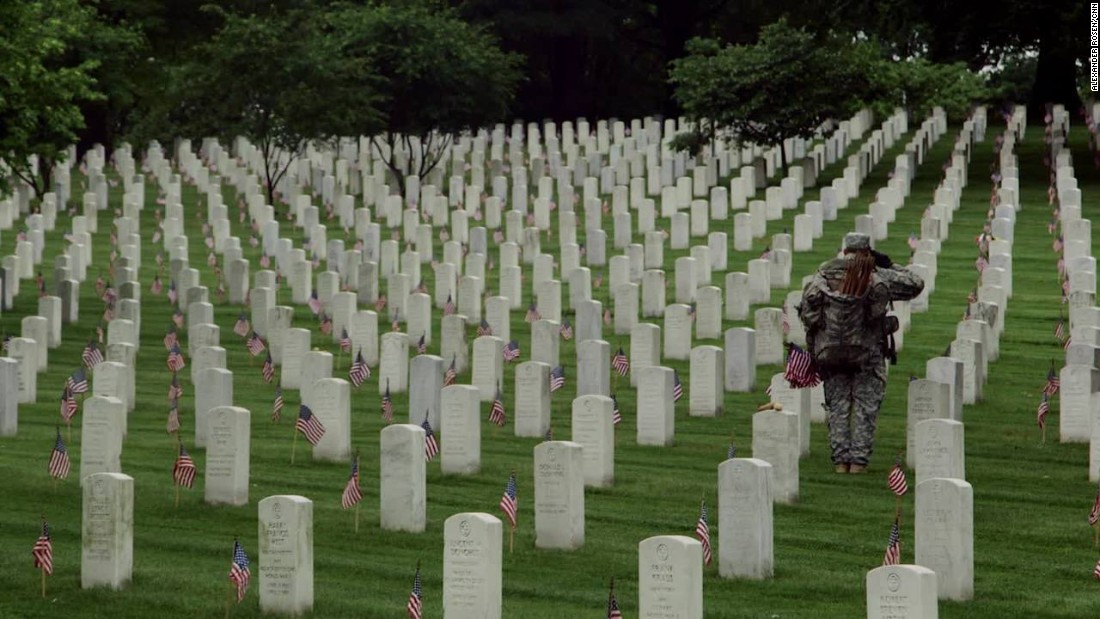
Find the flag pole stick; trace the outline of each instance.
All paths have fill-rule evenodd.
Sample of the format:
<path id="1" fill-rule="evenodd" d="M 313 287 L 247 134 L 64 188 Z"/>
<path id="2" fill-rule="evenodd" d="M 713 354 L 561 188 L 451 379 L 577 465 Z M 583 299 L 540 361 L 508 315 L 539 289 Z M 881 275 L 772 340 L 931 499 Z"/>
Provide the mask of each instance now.
<path id="1" fill-rule="evenodd" d="M 509 554 L 513 553 L 514 549 L 514 538 L 515 528 L 511 527 L 509 531 Z"/>
<path id="2" fill-rule="evenodd" d="M 292 446 L 291 465 L 293 465 L 295 460 L 296 443 L 298 432 L 296 427 L 292 439 Z"/>
<path id="3" fill-rule="evenodd" d="M 232 602 L 234 586 L 231 584 L 228 592 L 225 609 L 225 618 L 228 619 L 229 618 L 232 606 Z"/>
<path id="4" fill-rule="evenodd" d="M 360 511 L 361 503 L 357 503 L 355 513 L 355 532 L 358 533 L 359 529 Z"/>
<path id="5" fill-rule="evenodd" d="M 1096 524 L 1098 525 L 1094 525 L 1094 547 L 1100 546 L 1100 523 Z"/>
<path id="6" fill-rule="evenodd" d="M 45 567 L 43 566 L 40 571 L 41 571 L 41 583 L 42 597 L 46 599 L 47 593 L 47 588 L 46 590 L 47 582 L 47 575 Z"/>

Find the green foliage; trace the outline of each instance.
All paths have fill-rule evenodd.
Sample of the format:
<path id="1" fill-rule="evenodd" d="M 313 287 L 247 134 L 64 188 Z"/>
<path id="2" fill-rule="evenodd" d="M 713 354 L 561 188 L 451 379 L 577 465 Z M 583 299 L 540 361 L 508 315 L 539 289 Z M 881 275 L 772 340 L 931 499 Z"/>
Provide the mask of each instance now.
<path id="1" fill-rule="evenodd" d="M 987 75 L 986 84 L 988 97 L 991 101 L 1003 104 L 1008 104 L 1026 101 L 1034 85 L 1037 61 L 1037 56 L 1025 54 L 1015 54 L 1004 59 L 999 67 Z"/>
<path id="2" fill-rule="evenodd" d="M 83 125 L 79 103 L 99 98 L 91 72 L 97 67 L 97 61 L 78 58 L 71 53 L 74 44 L 94 23 L 93 14 L 74 0 L 0 0 L 0 95 L 0 154 L 15 177 L 31 185 L 40 193 L 48 190 L 49 176 L 53 163 L 61 159 Z M 6 175 L 0 175 L 0 190 L 6 189 Z M 37 155 L 38 167 L 31 166 L 31 155 Z"/>
<path id="3" fill-rule="evenodd" d="M 265 160 L 265 183 L 270 201 L 275 202 L 275 187 L 284 176 L 292 158 L 303 153 L 308 144 L 341 135 L 349 128 L 349 119 L 354 118 L 359 129 L 379 129 L 368 78 L 361 64 L 349 62 L 339 54 L 333 38 L 323 33 L 321 20 L 310 9 L 294 7 L 260 16 L 229 13 L 210 7 L 224 19 L 223 25 L 212 38 L 195 46 L 185 62 L 169 72 L 169 89 L 162 114 L 153 113 L 139 129 L 139 135 L 169 140 L 178 135 L 196 138 L 215 135 L 227 143 L 236 136 L 245 136 L 259 148 Z"/>
<path id="4" fill-rule="evenodd" d="M 888 111 L 900 106 L 908 109 L 913 118 L 925 118 L 933 107 L 942 107 L 953 122 L 965 118 L 974 104 L 988 97 L 988 91 L 982 77 L 960 62 L 949 64 L 936 63 L 922 58 L 901 61 L 881 60 L 872 74 L 877 88 L 876 97 L 872 102 L 879 111 Z"/>
<path id="5" fill-rule="evenodd" d="M 339 54 L 350 62 L 367 66 L 378 77 L 377 92 L 386 151 L 391 153 L 399 140 L 416 156 L 400 162 L 389 156 L 387 163 L 404 191 L 404 176 L 411 174 L 422 176 L 434 168 L 453 134 L 505 120 L 520 77 L 521 57 L 500 51 L 493 38 L 481 29 L 465 23 L 452 11 L 428 7 L 421 3 L 400 3 L 392 6 L 357 7 L 347 6 L 330 14 L 328 21 Z M 362 116 L 352 116 L 352 135 L 374 135 L 380 132 L 372 119 L 364 124 Z"/>
<path id="6" fill-rule="evenodd" d="M 816 129 L 827 119 L 848 116 L 860 106 L 862 94 L 869 89 L 868 77 L 872 53 L 865 45 L 856 45 L 838 36 L 816 36 L 803 29 L 795 29 L 782 20 L 761 30 L 759 41 L 755 45 L 722 46 L 714 40 L 693 40 L 688 47 L 688 56 L 671 63 L 670 79 L 675 88 L 675 98 L 683 106 L 686 116 L 709 133 L 710 138 L 726 135 L 760 144 L 776 145 L 792 137 L 812 137 Z"/>
<path id="7" fill-rule="evenodd" d="M 703 130 L 696 129 L 676 134 L 669 142 L 669 147 L 675 151 L 684 151 L 693 157 L 698 156 L 709 142 L 707 136 Z"/>

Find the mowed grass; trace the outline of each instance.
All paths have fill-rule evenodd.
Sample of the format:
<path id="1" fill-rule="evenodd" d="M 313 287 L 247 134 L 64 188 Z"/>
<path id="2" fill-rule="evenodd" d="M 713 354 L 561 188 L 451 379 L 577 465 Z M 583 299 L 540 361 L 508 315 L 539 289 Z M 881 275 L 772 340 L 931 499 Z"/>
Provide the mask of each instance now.
<path id="1" fill-rule="evenodd" d="M 677 405 L 676 444 L 668 449 L 635 446 L 635 395 L 624 379 L 615 388 L 625 419 L 616 431 L 616 477 L 613 489 L 586 491 L 586 543 L 572 553 L 534 550 L 532 439 L 521 439 L 482 421 L 482 472 L 470 477 L 443 476 L 436 461 L 428 465 L 428 529 L 422 534 L 392 533 L 378 528 L 378 435 L 383 426 L 376 378 L 352 393 L 352 441 L 362 458 L 363 501 L 359 534 L 353 532 L 354 513 L 339 508 L 348 466 L 311 462 L 307 443 L 299 440 L 297 464 L 289 465 L 297 391 L 287 390 L 283 423 L 270 422 L 273 392 L 231 328 L 242 308 L 218 301 L 201 229 L 205 202 L 190 185 L 183 189 L 191 260 L 210 289 L 234 381 L 235 404 L 252 410 L 251 504 L 240 508 L 206 506 L 202 501 L 204 450 L 193 449 L 194 390 L 184 369 L 183 434 L 200 474 L 176 510 L 171 473 L 176 441 L 164 433 L 169 375 L 161 341 L 172 312 L 165 297 L 149 293 L 160 245 L 153 245 L 155 186 L 150 178 L 142 228 L 142 336 L 137 373 L 137 402 L 122 455 L 122 469 L 135 480 L 133 583 L 124 591 L 80 590 L 81 498 L 78 481 L 80 415 L 73 421 L 73 475 L 55 488 L 46 470 L 63 379 L 78 367 L 80 351 L 99 321 L 103 304 L 95 297 L 94 277 L 107 274 L 111 215 L 121 204 L 121 189 L 111 191 L 111 210 L 101 213 L 93 266 L 81 291 L 81 322 L 65 327 L 63 346 L 50 351 L 49 371 L 39 376 L 38 404 L 21 406 L 19 434 L 0 439 L 0 617 L 210 617 L 224 614 L 233 537 L 239 536 L 258 570 L 256 501 L 273 494 L 300 494 L 314 500 L 315 617 L 401 617 L 418 560 L 423 568 L 425 617 L 442 616 L 443 521 L 453 513 L 482 510 L 499 516 L 498 502 L 511 469 L 519 478 L 519 524 L 513 553 L 504 552 L 504 617 L 602 617 L 611 576 L 625 617 L 637 616 L 637 543 L 652 534 L 692 534 L 701 498 L 708 500 L 713 543 L 719 548 L 716 473 L 732 435 L 740 455 L 751 456 L 751 416 L 775 367 L 759 367 L 756 394 L 726 394 L 726 415 L 713 420 L 687 417 L 687 397 Z M 1032 127 L 1018 149 L 1022 194 L 1014 250 L 1014 296 L 1009 305 L 999 361 L 991 364 L 984 402 L 965 408 L 967 480 L 974 486 L 975 600 L 965 603 L 941 603 L 942 617 L 1083 617 L 1100 613 L 1100 589 L 1090 572 L 1098 557 L 1086 519 L 1095 489 L 1087 480 L 1087 445 L 1058 445 L 1056 402 L 1046 445 L 1041 445 L 1033 417 L 1050 360 L 1063 357 L 1051 333 L 1061 310 L 1054 253 L 1045 227 L 1049 216 L 1041 127 Z M 905 445 L 906 382 L 949 344 L 976 276 L 974 239 L 986 218 L 995 127 L 975 146 L 968 185 L 939 259 L 939 273 L 929 312 L 915 315 L 897 366 L 892 367 L 870 475 L 842 477 L 832 473 L 824 425 L 813 426 L 812 454 L 801 462 L 801 496 L 796 506 L 775 506 L 775 577 L 763 582 L 721 579 L 713 566 L 706 571 L 704 594 L 707 617 L 863 617 L 865 571 L 880 565 L 896 503 L 884 480 L 895 453 Z M 954 127 L 931 150 L 881 249 L 905 263 L 907 234 L 919 231 L 919 219 L 940 180 L 958 128 Z M 793 286 L 835 251 L 856 215 L 863 214 L 911 133 L 891 150 L 810 253 L 794 254 Z M 53 527 L 55 571 L 45 600 L 29 554 L 44 513 Z M 555 437 L 570 437 L 570 403 L 576 387 L 575 342 L 561 342 L 569 383 L 552 398 Z M 1087 218 L 1100 181 L 1087 161 L 1084 131 L 1071 135 Z M 37 311 L 33 281 L 26 281 L 13 311 L 0 314 L 4 333 L 17 333 L 20 319 Z M 62 251 L 70 217 L 60 215 L 42 269 L 52 289 L 52 257 Z M 249 230 L 237 221 L 237 196 L 226 188 L 230 218 L 256 273 L 260 251 L 248 247 Z M 296 307 L 295 325 L 313 329 L 313 345 L 338 353 L 306 307 Z M 904 498 L 902 561 L 913 561 L 913 493 Z M 512 331 L 529 359 L 531 331 L 518 310 L 512 314 Z M 740 270 L 768 244 L 762 238 L 752 252 L 730 252 L 729 270 Z M 259 616 L 256 582 L 232 616 Z M 505 402 L 510 415 L 514 407 L 514 365 L 505 368 Z M 769 235 L 790 228 L 799 209 L 769 224 Z M 407 419 L 407 394 L 396 394 L 397 420 Z M 674 288 L 672 261 L 682 254 L 665 249 L 670 290 Z M 282 233 L 300 245 L 301 233 L 282 221 Z M 604 329 L 613 350 L 630 340 Z M 437 312 L 431 351 L 438 354 L 440 332 Z M 687 363 L 669 362 L 677 370 L 688 388 Z M 557 255 L 557 237 L 543 240 L 543 250 Z M 349 360 L 345 354 L 333 374 L 345 377 Z M 593 290 L 595 297 L 609 304 L 607 286 Z M 489 271 L 488 290 L 497 291 L 497 271 Z M 841 171 L 839 164 L 825 171 L 823 184 Z M 11 252 L 13 231 L 5 233 L 4 253 Z M 277 300 L 289 305 L 289 289 L 282 287 Z M 731 234 L 732 220 L 711 226 Z M 329 239 L 341 236 L 336 222 L 330 222 Z M 785 291 L 776 290 L 771 305 L 780 306 Z M 430 267 L 424 266 L 425 281 L 435 291 Z M 76 176 L 73 194 L 79 198 L 81 177 Z"/>

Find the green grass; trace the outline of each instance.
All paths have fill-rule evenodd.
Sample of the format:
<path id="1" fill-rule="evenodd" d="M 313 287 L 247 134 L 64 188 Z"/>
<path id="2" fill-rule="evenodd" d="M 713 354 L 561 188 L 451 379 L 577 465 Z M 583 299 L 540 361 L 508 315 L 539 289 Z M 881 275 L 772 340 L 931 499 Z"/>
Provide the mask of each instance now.
<path id="1" fill-rule="evenodd" d="M 625 418 L 617 430 L 615 488 L 586 491 L 586 544 L 573 553 L 536 551 L 533 546 L 533 439 L 519 439 L 482 421 L 482 473 L 468 477 L 442 476 L 437 462 L 428 466 L 428 529 L 419 535 L 381 531 L 378 526 L 378 434 L 383 426 L 374 380 L 352 394 L 352 446 L 361 453 L 364 498 L 360 533 L 352 533 L 353 516 L 338 506 L 348 467 L 311 462 L 303 442 L 294 467 L 288 460 L 298 392 L 288 391 L 283 424 L 269 422 L 272 393 L 231 328 L 241 308 L 215 302 L 228 368 L 234 372 L 236 404 L 252 410 L 251 504 L 244 508 L 210 507 L 201 502 L 205 452 L 192 448 L 200 476 L 175 510 L 171 480 L 175 441 L 164 434 L 168 377 L 160 341 L 172 315 L 167 300 L 147 290 L 156 270 L 154 183 L 147 179 L 148 201 L 142 217 L 144 292 L 136 410 L 130 415 L 121 468 L 135 479 L 134 580 L 125 591 L 80 590 L 79 428 L 74 428 L 73 475 L 54 490 L 45 470 L 57 416 L 57 396 L 102 312 L 92 284 L 107 260 L 110 212 L 120 205 L 120 189 L 112 191 L 111 211 L 101 214 L 94 264 L 81 291 L 81 323 L 66 327 L 63 346 L 50 351 L 50 370 L 39 377 L 38 404 L 21 406 L 19 436 L 0 439 L 0 591 L 0 617 L 74 617 L 221 616 L 234 535 L 239 535 L 254 562 L 258 560 L 256 501 L 273 494 L 301 494 L 314 500 L 315 617 L 402 617 L 415 566 L 422 561 L 426 617 L 442 616 L 442 522 L 457 511 L 499 512 L 497 505 L 510 469 L 518 473 L 520 510 L 515 552 L 503 557 L 504 617 L 601 617 L 611 576 L 626 617 L 637 616 L 637 542 L 654 534 L 692 534 L 700 496 L 716 506 L 716 470 L 732 433 L 742 456 L 750 453 L 751 416 L 775 367 L 760 367 L 756 394 L 727 394 L 722 419 L 689 418 L 685 398 L 677 408 L 675 447 L 646 449 L 635 445 L 634 392 L 623 387 L 617 393 Z M 1057 405 L 1050 419 L 1052 440 L 1041 446 L 1033 417 L 1049 361 L 1062 355 L 1051 334 L 1060 310 L 1055 263 L 1045 225 L 1049 216 L 1040 128 L 1033 127 L 1018 148 L 1022 191 L 1014 251 L 1015 297 L 1010 301 L 1000 360 L 991 364 L 985 402 L 965 408 L 967 480 L 974 486 L 975 600 L 941 604 L 941 617 L 1082 617 L 1100 613 L 1100 594 L 1090 573 L 1098 555 L 1085 520 L 1095 489 L 1087 480 L 1087 446 L 1057 444 Z M 863 617 L 865 572 L 881 562 L 895 503 L 884 481 L 893 453 L 904 447 L 906 381 L 949 344 L 974 280 L 974 243 L 988 208 L 988 169 L 994 160 L 993 133 L 974 149 L 970 180 L 939 260 L 939 274 L 929 313 L 915 315 L 898 365 L 892 368 L 870 475 L 842 478 L 832 474 L 824 426 L 814 425 L 811 455 L 801 463 L 801 500 L 774 509 L 776 576 L 761 582 L 720 579 L 714 566 L 707 570 L 704 592 L 707 617 Z M 919 219 L 939 180 L 955 134 L 955 127 L 932 148 L 882 249 L 903 263 L 908 233 L 919 232 Z M 813 252 L 794 254 L 793 286 L 835 250 L 841 236 L 868 204 L 911 134 L 898 141 L 863 185 L 862 195 L 826 227 Z M 29 554 L 44 512 L 53 527 L 56 570 L 45 601 Z M 190 185 L 183 190 L 191 261 L 213 293 L 216 283 L 208 268 L 196 206 L 205 204 Z M 561 342 L 570 383 L 554 397 L 554 430 L 559 439 L 570 436 L 569 396 L 575 392 L 574 342 Z M 14 310 L 0 316 L 3 331 L 17 333 L 20 319 L 37 311 L 33 282 L 24 282 Z M 1086 207 L 1100 180 L 1087 161 L 1083 131 L 1071 135 Z M 42 269 L 49 279 L 70 218 L 60 215 Z M 905 498 L 902 537 L 903 561 L 913 561 L 912 493 Z M 236 196 L 226 189 L 231 221 L 256 272 L 259 252 L 247 246 L 248 232 L 236 220 Z M 187 380 L 181 407 L 186 445 L 192 444 L 194 389 Z M 305 307 L 298 307 L 294 325 L 314 328 L 314 345 L 336 352 Z M 729 270 L 744 270 L 769 241 L 761 238 L 752 252 L 729 252 Z M 512 313 L 512 332 L 529 355 L 530 330 L 520 310 Z M 233 616 L 259 616 L 256 582 L 243 603 L 233 608 Z M 513 366 L 507 366 L 504 384 L 509 414 L 514 408 Z M 790 227 L 798 210 L 769 225 L 769 234 Z M 395 395 L 398 420 L 406 419 L 407 394 Z M 822 174 L 822 186 L 841 171 L 839 163 Z M 711 509 L 711 531 L 718 547 L 717 509 Z M 669 363 L 679 370 L 687 387 L 687 363 Z M 666 265 L 682 254 L 666 249 Z M 284 221 L 281 232 L 302 240 Z M 282 288 L 278 300 L 289 304 L 289 289 Z M 594 294 L 608 304 L 606 285 Z M 781 291 L 773 291 L 772 306 L 782 303 Z M 347 356 L 334 375 L 346 375 Z M 497 290 L 494 270 L 487 289 Z M 329 238 L 340 237 L 333 222 Z M 732 218 L 723 228 L 732 236 Z"/>

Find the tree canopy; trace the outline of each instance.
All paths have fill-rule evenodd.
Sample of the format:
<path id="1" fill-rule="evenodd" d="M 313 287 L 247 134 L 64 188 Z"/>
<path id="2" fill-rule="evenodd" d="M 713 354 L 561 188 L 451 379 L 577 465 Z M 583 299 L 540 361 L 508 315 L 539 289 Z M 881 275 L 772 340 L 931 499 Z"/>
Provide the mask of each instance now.
<path id="1" fill-rule="evenodd" d="M 437 164 L 453 134 L 506 120 L 520 76 L 521 57 L 500 51 L 493 38 L 481 29 L 462 21 L 454 12 L 414 4 L 368 8 L 346 6 L 333 13 L 329 21 L 342 58 L 360 65 L 376 79 L 381 126 L 364 116 L 352 115 L 350 135 L 378 136 L 374 141 L 384 157 L 402 192 L 406 175 L 424 176 Z M 401 159 L 392 155 L 400 140 L 411 157 Z"/>
<path id="2" fill-rule="evenodd" d="M 361 64 L 348 62 L 338 54 L 334 39 L 324 33 L 322 20 L 307 8 L 292 8 L 263 15 L 243 15 L 210 8 L 222 18 L 223 26 L 208 40 L 197 44 L 187 61 L 171 69 L 161 109 L 154 109 L 140 128 L 146 135 L 167 138 L 177 135 L 194 137 L 217 136 L 228 140 L 241 135 L 255 143 L 264 160 L 264 182 L 269 199 L 273 204 L 277 187 L 294 157 L 300 156 L 311 142 L 328 140 L 351 130 L 350 118 L 356 118 L 356 127 L 369 132 L 380 129 L 370 81 Z"/>
<path id="3" fill-rule="evenodd" d="M 16 177 L 30 185 L 39 193 L 49 190 L 50 173 L 54 163 L 62 158 L 85 124 L 79 104 L 100 98 L 92 73 L 98 63 L 94 60 L 75 57 L 71 52 L 84 31 L 93 23 L 92 13 L 75 0 L 47 0 L 32 2 L 17 0 L 0 0 L 0 104 L 0 155 Z M 4 188 L 6 173 L 0 176 L 0 189 Z"/>
<path id="4" fill-rule="evenodd" d="M 835 35 L 818 36 L 780 21 L 763 29 L 755 45 L 722 45 L 711 39 L 696 39 L 689 43 L 687 56 L 672 63 L 669 80 L 675 87 L 675 97 L 706 142 L 723 135 L 759 144 L 776 145 L 789 138 L 810 137 L 827 119 L 846 117 L 864 103 L 863 94 L 869 91 L 873 51 L 867 47 Z"/>

